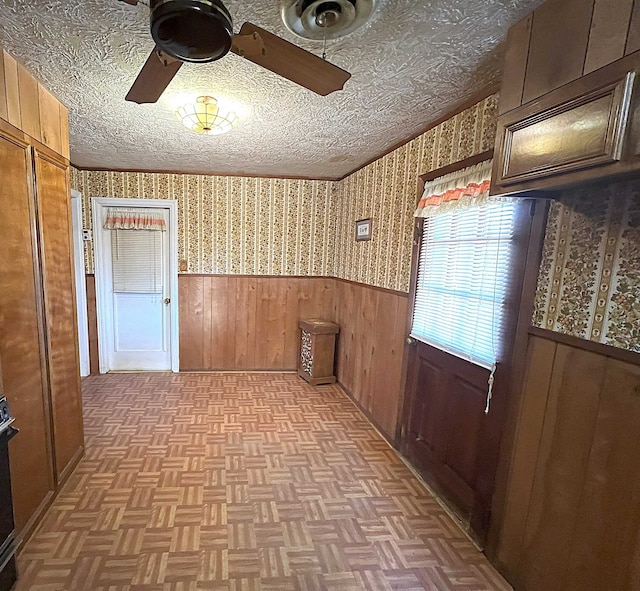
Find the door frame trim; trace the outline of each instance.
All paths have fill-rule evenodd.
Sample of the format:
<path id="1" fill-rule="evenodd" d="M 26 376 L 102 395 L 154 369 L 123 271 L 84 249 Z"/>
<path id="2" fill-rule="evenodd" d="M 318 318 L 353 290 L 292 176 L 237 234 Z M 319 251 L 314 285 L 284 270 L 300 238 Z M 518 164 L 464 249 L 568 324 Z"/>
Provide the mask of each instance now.
<path id="1" fill-rule="evenodd" d="M 88 317 L 86 287 L 86 279 L 84 257 L 84 245 L 82 233 L 83 227 L 82 208 L 83 204 L 81 192 L 71 189 L 71 208 L 74 263 L 74 267 L 78 325 L 78 341 L 81 378 L 90 375 L 90 362 L 88 328 Z"/>
<path id="2" fill-rule="evenodd" d="M 105 306 L 108 296 L 106 292 L 106 282 L 102 271 L 104 267 L 102 263 L 106 254 L 97 233 L 100 229 L 104 213 L 104 209 L 108 207 L 141 207 L 148 208 L 169 209 L 169 272 L 171 305 L 170 312 L 170 332 L 169 337 L 171 364 L 171 372 L 179 372 L 179 317 L 178 294 L 178 231 L 177 200 L 91 197 L 92 211 L 94 258 L 94 271 L 96 287 L 96 306 L 98 338 L 99 370 L 100 374 L 109 372 L 109 358 L 106 346 L 110 316 Z"/>

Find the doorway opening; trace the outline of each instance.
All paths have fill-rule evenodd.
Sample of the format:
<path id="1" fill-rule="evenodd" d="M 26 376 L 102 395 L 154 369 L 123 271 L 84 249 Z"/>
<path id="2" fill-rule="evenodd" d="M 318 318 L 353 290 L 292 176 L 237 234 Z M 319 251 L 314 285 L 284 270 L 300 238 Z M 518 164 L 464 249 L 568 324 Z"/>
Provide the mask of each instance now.
<path id="1" fill-rule="evenodd" d="M 116 198 L 92 198 L 99 365 L 100 374 L 112 371 L 179 371 L 178 314 L 177 204 L 175 200 L 124 199 Z"/>

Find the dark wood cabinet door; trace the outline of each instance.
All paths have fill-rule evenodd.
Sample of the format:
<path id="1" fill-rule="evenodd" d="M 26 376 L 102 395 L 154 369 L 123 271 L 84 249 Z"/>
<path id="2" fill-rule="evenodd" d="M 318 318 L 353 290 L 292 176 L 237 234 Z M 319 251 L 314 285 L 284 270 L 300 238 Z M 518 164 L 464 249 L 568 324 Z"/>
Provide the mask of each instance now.
<path id="1" fill-rule="evenodd" d="M 54 480 L 50 443 L 49 411 L 45 373 L 41 361 L 44 355 L 41 296 L 37 268 L 37 255 L 32 188 L 32 161 L 29 148 L 26 143 L 0 132 L 0 203 L 2 207 L 0 218 L 0 236 L 2 240 L 2 255 L 0 259 L 0 356 L 2 360 L 3 379 L 6 395 L 20 433 L 9 443 L 16 529 L 19 538 L 26 533 L 45 507 L 47 499 L 53 494 Z"/>
<path id="2" fill-rule="evenodd" d="M 44 293 L 48 361 L 53 425 L 53 446 L 55 457 L 56 474 L 59 482 L 63 481 L 84 449 L 83 431 L 74 280 L 70 226 L 70 200 L 67 165 L 35 149 L 36 185 Z"/>

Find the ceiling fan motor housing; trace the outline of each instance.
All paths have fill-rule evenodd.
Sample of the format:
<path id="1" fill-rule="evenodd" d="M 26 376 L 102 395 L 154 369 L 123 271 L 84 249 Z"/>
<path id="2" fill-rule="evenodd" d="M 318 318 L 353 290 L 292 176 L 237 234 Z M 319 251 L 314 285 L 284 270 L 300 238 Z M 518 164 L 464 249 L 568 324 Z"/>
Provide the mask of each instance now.
<path id="1" fill-rule="evenodd" d="M 221 0 L 151 0 L 150 4 L 151 12 L 150 16 L 151 34 L 160 50 L 181 61 L 198 63 L 215 61 L 228 53 L 232 45 L 233 33 L 232 17 Z"/>

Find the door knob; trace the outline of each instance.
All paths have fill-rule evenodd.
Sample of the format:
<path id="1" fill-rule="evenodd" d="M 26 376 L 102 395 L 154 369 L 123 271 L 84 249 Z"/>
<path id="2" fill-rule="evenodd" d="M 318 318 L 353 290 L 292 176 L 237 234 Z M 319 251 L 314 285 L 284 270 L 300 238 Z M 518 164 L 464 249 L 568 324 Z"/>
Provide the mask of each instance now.
<path id="1" fill-rule="evenodd" d="M 411 346 L 415 345 L 417 341 L 413 337 L 409 336 L 406 339 L 406 344 Z"/>
<path id="2" fill-rule="evenodd" d="M 164 300 L 164 304 L 167 305 L 169 305 L 171 301 L 171 299 L 169 298 L 165 298 Z"/>

